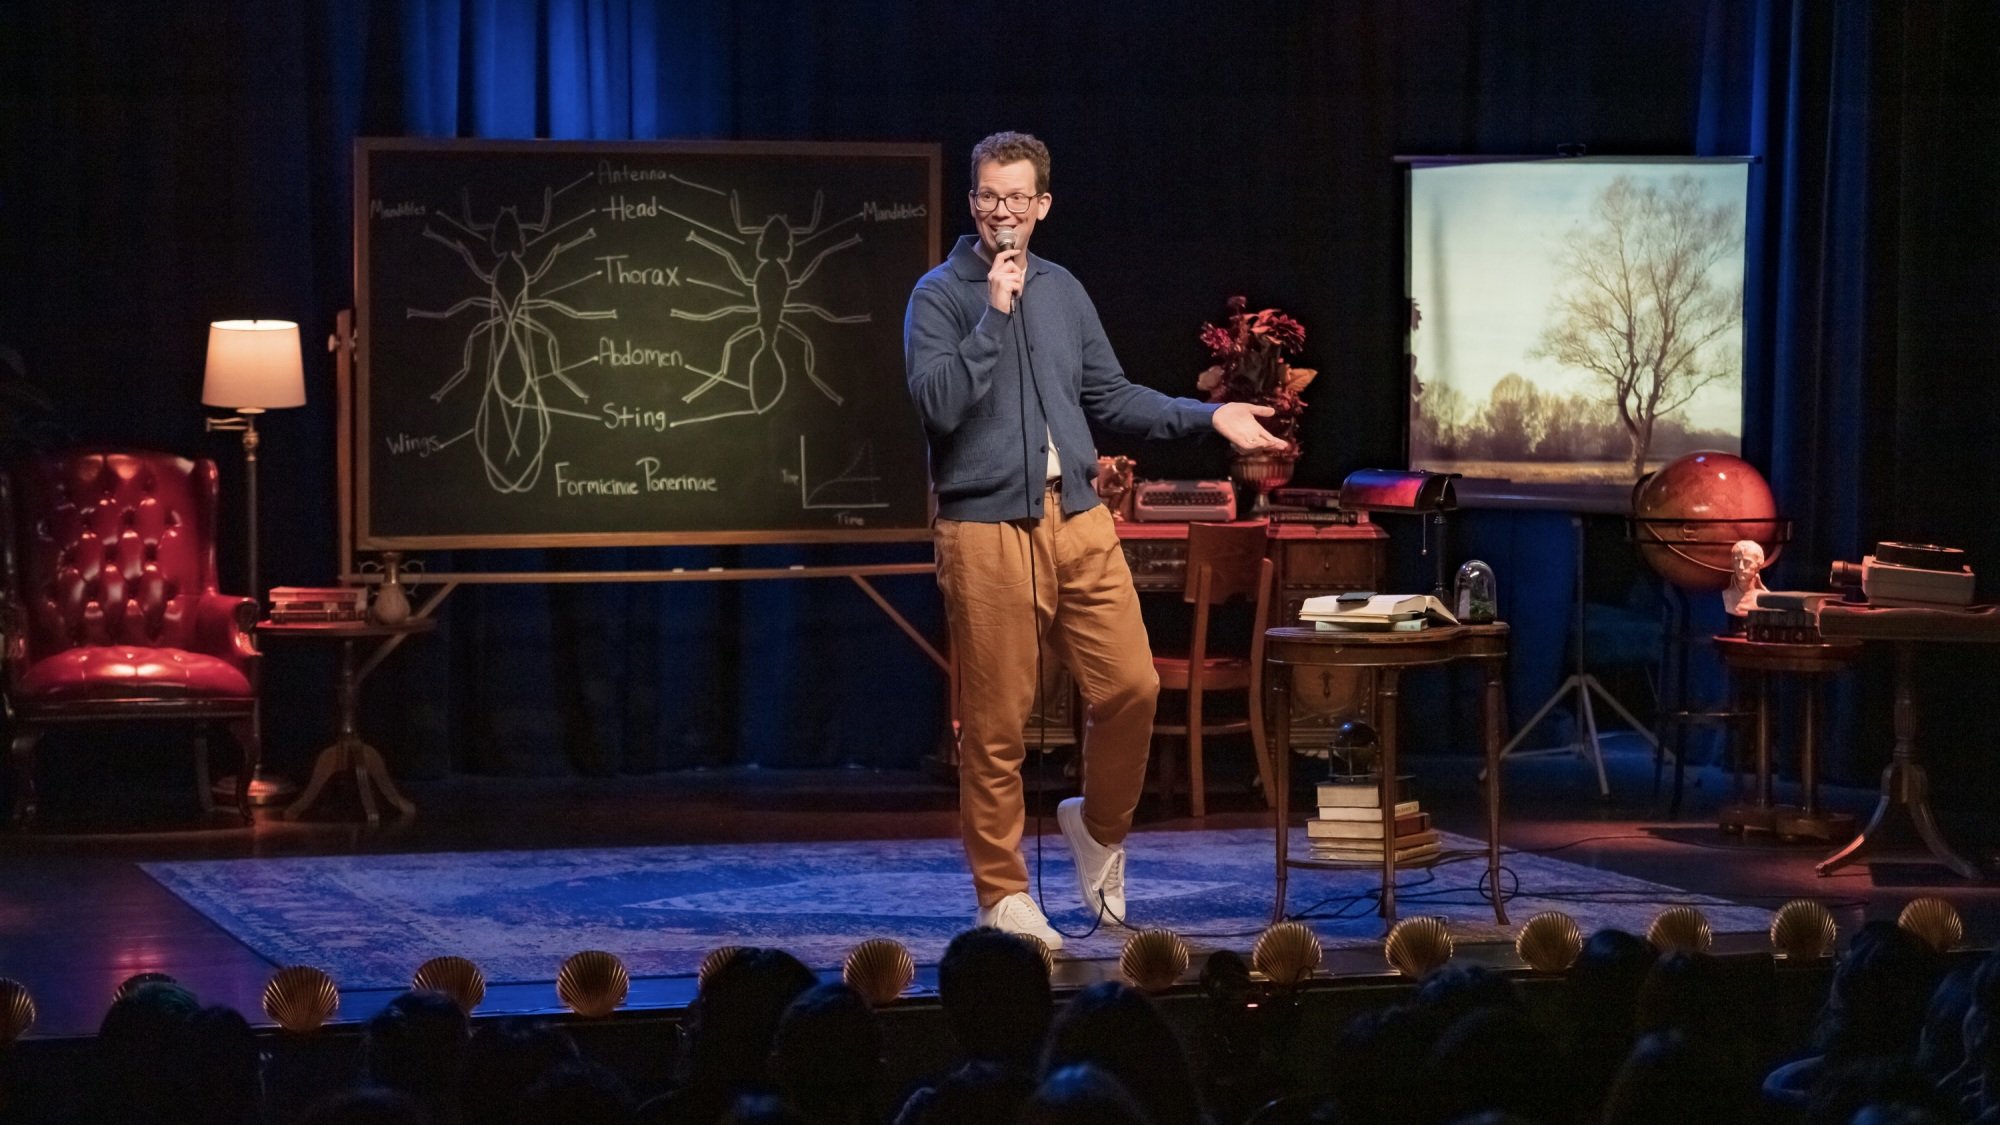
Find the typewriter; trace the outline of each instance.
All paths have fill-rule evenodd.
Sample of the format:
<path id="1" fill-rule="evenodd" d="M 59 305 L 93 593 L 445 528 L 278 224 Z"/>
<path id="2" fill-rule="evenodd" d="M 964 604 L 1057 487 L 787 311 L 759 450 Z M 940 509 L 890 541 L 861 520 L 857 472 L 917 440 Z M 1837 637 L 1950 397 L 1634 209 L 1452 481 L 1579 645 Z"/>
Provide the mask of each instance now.
<path id="1" fill-rule="evenodd" d="M 1155 480 L 1139 482 L 1135 487 L 1133 514 L 1134 520 L 1149 522 L 1192 522 L 1229 521 L 1236 518 L 1236 502 L 1233 485 L 1227 480 Z"/>

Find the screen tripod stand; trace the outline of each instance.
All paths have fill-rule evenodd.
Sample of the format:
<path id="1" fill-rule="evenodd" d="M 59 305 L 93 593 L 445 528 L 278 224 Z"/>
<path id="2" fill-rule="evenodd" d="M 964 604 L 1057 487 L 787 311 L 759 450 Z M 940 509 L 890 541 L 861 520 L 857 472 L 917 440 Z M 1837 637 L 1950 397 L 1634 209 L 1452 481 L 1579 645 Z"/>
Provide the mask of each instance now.
<path id="1" fill-rule="evenodd" d="M 1585 532 L 1581 514 L 1570 516 L 1575 535 L 1576 564 L 1574 614 L 1572 623 L 1574 670 L 1500 751 L 1502 764 L 1510 757 L 1523 758 L 1569 753 L 1588 758 L 1594 766 L 1601 797 L 1609 797 L 1609 785 L 1592 695 L 1597 696 L 1652 747 L 1656 755 L 1662 750 L 1658 739 L 1588 670 L 1585 619 Z M 1569 746 L 1518 752 L 1516 748 L 1559 704 L 1572 698 L 1582 737 Z"/>

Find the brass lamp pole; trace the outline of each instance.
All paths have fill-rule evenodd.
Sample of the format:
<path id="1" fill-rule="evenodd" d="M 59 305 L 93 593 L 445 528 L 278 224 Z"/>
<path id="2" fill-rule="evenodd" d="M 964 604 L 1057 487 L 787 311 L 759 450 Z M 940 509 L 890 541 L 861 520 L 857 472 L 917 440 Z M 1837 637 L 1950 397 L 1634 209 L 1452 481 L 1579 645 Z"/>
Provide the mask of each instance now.
<path id="1" fill-rule="evenodd" d="M 262 597 L 259 555 L 258 453 L 260 441 L 256 417 L 267 410 L 299 407 L 305 403 L 302 356 L 297 323 L 273 320 L 232 320 L 212 323 L 210 329 L 202 397 L 203 405 L 233 410 L 235 415 L 204 419 L 208 432 L 240 432 L 245 464 L 247 571 L 248 596 L 254 601 Z M 282 777 L 266 775 L 260 762 L 248 791 L 252 805 L 272 805 L 290 796 L 297 788 Z M 214 791 L 234 793 L 234 778 L 218 779 Z M 261 703 L 255 716 L 256 736 L 262 742 Z M 261 700 L 261 661 L 252 687 Z"/>

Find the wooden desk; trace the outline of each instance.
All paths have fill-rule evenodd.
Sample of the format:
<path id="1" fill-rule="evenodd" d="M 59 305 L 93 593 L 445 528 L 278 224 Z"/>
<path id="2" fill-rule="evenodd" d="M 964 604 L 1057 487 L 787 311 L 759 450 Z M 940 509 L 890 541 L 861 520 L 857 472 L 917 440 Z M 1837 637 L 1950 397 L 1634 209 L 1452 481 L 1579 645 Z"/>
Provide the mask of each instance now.
<path id="1" fill-rule="evenodd" d="M 1508 924 L 1499 883 L 1500 772 L 1498 768 L 1502 722 L 1502 671 L 1508 652 L 1509 626 L 1497 623 L 1434 628 L 1412 633 L 1335 632 L 1295 626 L 1273 628 L 1266 633 L 1266 687 L 1275 747 L 1287 745 L 1295 685 L 1300 670 L 1371 670 L 1377 675 L 1376 702 L 1381 775 L 1388 780 L 1398 777 L 1398 685 L 1402 669 L 1467 660 L 1478 662 L 1484 670 L 1480 727 L 1487 775 L 1488 877 L 1497 922 Z M 1350 868 L 1355 865 L 1289 858 L 1289 753 L 1273 753 L 1276 884 L 1273 922 L 1283 920 L 1289 868 Z M 1387 921 L 1395 921 L 1396 864 L 1393 845 L 1384 847 L 1380 915 Z M 1384 841 L 1394 839 L 1394 800 L 1382 800 Z"/>
<path id="2" fill-rule="evenodd" d="M 1388 533 L 1377 524 L 1335 525 L 1271 522 L 1266 525 L 1276 587 L 1271 620 L 1280 623 L 1297 623 L 1299 610 L 1306 598 L 1354 590 L 1379 590 L 1386 565 Z M 1320 677 L 1299 684 L 1292 693 L 1290 748 L 1325 754 L 1334 727 L 1348 718 L 1374 722 L 1373 674 L 1367 670 L 1328 667 Z M 1186 588 L 1188 524 L 1119 521 L 1117 531 L 1139 592 L 1181 594 Z M 1288 745 L 1273 737 L 1272 745 Z"/>

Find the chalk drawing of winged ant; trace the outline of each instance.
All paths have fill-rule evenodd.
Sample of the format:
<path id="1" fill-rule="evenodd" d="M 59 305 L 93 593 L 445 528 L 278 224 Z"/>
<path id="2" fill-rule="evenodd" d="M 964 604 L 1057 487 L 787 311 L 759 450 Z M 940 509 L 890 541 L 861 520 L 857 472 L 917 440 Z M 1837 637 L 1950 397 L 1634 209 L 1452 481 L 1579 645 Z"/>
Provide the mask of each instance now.
<path id="1" fill-rule="evenodd" d="M 749 401 L 742 407 L 673 421 L 673 426 L 766 412 L 782 400 L 790 373 L 778 344 L 789 336 L 803 346 L 803 373 L 833 404 L 844 404 L 844 398 L 817 375 L 815 344 L 791 319 L 809 314 L 832 324 L 870 323 L 871 314 L 837 315 L 819 304 L 793 300 L 793 294 L 804 286 L 829 256 L 861 243 L 858 233 L 820 250 L 794 274 L 794 255 L 861 215 L 857 212 L 820 229 L 825 192 L 815 192 L 811 222 L 794 228 L 786 214 L 770 214 L 759 224 L 745 224 L 737 192 L 728 192 L 734 234 L 674 213 L 700 230 L 690 231 L 686 239 L 720 256 L 743 290 L 698 279 L 697 283 L 748 301 L 698 313 L 673 308 L 672 317 L 693 321 L 711 321 L 743 313 L 755 318 L 725 340 L 720 361 L 712 372 L 688 366 L 705 381 L 682 398 L 689 403 L 721 384 L 743 391 Z M 742 375 L 731 373 L 731 358 L 736 345 L 754 337 L 755 347 Z M 720 196 L 725 193 L 675 176 L 676 182 Z"/>
<path id="2" fill-rule="evenodd" d="M 567 375 L 556 336 L 542 319 L 551 313 L 581 320 L 617 319 L 617 310 L 581 310 L 549 298 L 555 293 L 597 276 L 601 270 L 547 289 L 540 286 L 562 254 L 596 237 L 594 227 L 551 247 L 530 264 L 530 253 L 538 244 L 586 217 L 589 211 L 552 226 L 554 198 L 590 177 L 586 176 L 561 189 L 545 189 L 540 222 L 523 222 L 514 206 L 500 206 L 489 224 L 474 222 L 468 190 L 461 193 L 462 219 L 438 212 L 435 217 L 485 245 L 494 265 L 484 269 L 466 241 L 425 227 L 422 235 L 457 251 L 471 273 L 488 287 L 485 297 L 469 297 L 439 312 L 406 307 L 406 318 L 444 320 L 472 308 L 489 314 L 467 332 L 460 368 L 430 396 L 439 402 L 473 371 L 475 354 L 484 343 L 484 379 L 474 425 L 469 431 L 482 458 L 490 486 L 502 493 L 529 492 L 537 483 L 556 414 L 597 421 L 593 415 L 556 408 L 543 397 L 542 382 L 554 378 L 586 404 L 590 396 Z M 595 355 L 570 367 L 597 361 Z"/>

